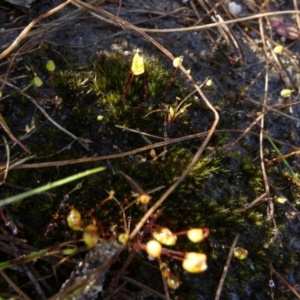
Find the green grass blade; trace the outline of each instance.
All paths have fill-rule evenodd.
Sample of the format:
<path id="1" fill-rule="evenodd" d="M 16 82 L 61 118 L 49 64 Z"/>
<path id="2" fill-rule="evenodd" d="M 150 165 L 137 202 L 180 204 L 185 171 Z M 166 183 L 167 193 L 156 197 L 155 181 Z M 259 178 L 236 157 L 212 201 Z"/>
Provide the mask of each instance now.
<path id="1" fill-rule="evenodd" d="M 8 267 L 11 267 L 20 264 L 29 262 L 33 260 L 35 260 L 45 255 L 48 251 L 48 249 L 44 249 L 37 252 L 34 252 L 28 255 L 13 259 L 9 261 L 1 262 L 0 265 L 0 270 L 2 270 Z"/>
<path id="2" fill-rule="evenodd" d="M 0 207 L 7 205 L 12 203 L 29 197 L 37 194 L 54 188 L 68 183 L 93 174 L 105 170 L 105 167 L 100 167 L 93 169 L 82 172 L 60 180 L 56 181 L 52 183 L 49 183 L 45 185 L 31 190 L 11 197 L 1 200 L 0 201 Z"/>
<path id="3" fill-rule="evenodd" d="M 282 157 L 282 154 L 279 149 L 268 135 L 266 135 L 267 138 L 270 143 L 276 152 L 281 158 L 286 167 L 292 176 L 296 181 L 299 181 L 299 179 L 297 175 L 293 170 L 289 164 L 286 160 L 286 159 Z"/>

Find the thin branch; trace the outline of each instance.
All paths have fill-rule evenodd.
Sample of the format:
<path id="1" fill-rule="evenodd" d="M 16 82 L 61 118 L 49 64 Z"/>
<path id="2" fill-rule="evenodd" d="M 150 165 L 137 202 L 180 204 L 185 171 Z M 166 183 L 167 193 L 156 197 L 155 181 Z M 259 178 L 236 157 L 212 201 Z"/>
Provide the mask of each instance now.
<path id="1" fill-rule="evenodd" d="M 228 255 L 225 266 L 224 266 L 222 275 L 220 279 L 218 287 L 215 298 L 213 299 L 218 300 L 219 300 L 221 295 L 221 293 L 225 279 L 227 274 L 232 257 L 234 253 L 234 250 L 236 246 L 237 241 L 239 237 L 239 235 L 238 233 L 235 237 Z"/>
<path id="2" fill-rule="evenodd" d="M 4 51 L 0 54 L 0 60 L 7 56 L 10 53 L 17 47 L 21 40 L 23 40 L 26 36 L 29 31 L 39 22 L 44 19 L 57 12 L 67 5 L 73 1 L 74 0 L 67 0 L 66 2 L 48 11 L 42 15 L 35 19 L 24 28 L 23 30 L 11 45 Z"/>
<path id="3" fill-rule="evenodd" d="M 296 299 L 300 299 L 300 295 L 290 283 L 278 272 L 276 271 L 272 265 L 271 263 L 271 270 L 273 274 L 275 274 L 278 279 L 285 284 L 288 289 L 298 298 Z"/>
<path id="4" fill-rule="evenodd" d="M 31 298 L 26 295 L 11 279 L 7 276 L 3 270 L 0 270 L 0 273 L 2 276 L 15 291 L 17 293 L 23 298 L 26 300 L 30 300 Z"/>
<path id="5" fill-rule="evenodd" d="M 40 106 L 34 98 L 30 96 L 25 93 L 20 89 L 16 86 L 0 78 L 0 82 L 5 82 L 5 84 L 11 87 L 19 92 L 32 102 L 48 120 L 49 121 L 55 126 L 63 132 L 71 137 L 75 140 L 83 147 L 87 150 L 89 150 L 87 145 L 86 144 L 81 138 L 76 136 L 64 128 L 50 117 L 46 111 Z"/>

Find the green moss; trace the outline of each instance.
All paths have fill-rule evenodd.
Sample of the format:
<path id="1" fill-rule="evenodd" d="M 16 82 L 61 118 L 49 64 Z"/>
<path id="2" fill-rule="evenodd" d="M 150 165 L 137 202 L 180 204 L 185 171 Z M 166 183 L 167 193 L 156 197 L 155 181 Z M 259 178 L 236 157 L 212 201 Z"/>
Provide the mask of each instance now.
<path id="1" fill-rule="evenodd" d="M 177 76 L 164 97 L 164 93 L 173 71 L 165 68 L 158 59 L 147 59 L 145 75 L 135 76 L 130 84 L 131 59 L 115 53 L 110 54 L 102 52 L 89 67 L 62 68 L 54 73 L 55 92 L 63 101 L 61 110 L 51 106 L 45 110 L 62 126 L 77 136 L 91 140 L 89 152 L 54 126 L 23 97 L 16 97 L 14 102 L 7 105 L 7 118 L 15 133 L 24 133 L 24 129 L 34 115 L 36 122 L 37 132 L 23 142 L 37 155 L 34 162 L 74 159 L 88 156 L 117 153 L 145 146 L 146 142 L 139 134 L 123 131 L 114 126 L 118 124 L 163 138 L 166 129 L 168 138 L 184 136 L 209 128 L 213 116 L 203 104 L 192 96 L 184 101 L 191 105 L 186 112 L 165 127 L 166 114 L 169 106 L 176 107 L 176 96 L 183 100 L 191 91 L 182 84 L 183 79 Z M 195 227 L 210 227 L 212 243 L 225 245 L 225 250 L 220 247 L 211 247 L 208 242 L 196 245 L 181 236 L 173 249 L 187 251 L 204 251 L 209 257 L 209 270 L 197 279 L 196 290 L 200 284 L 213 294 L 223 268 L 230 246 L 236 234 L 240 234 L 238 244 L 249 251 L 249 259 L 244 262 L 233 259 L 224 289 L 224 300 L 236 292 L 245 299 L 251 298 L 244 289 L 250 281 L 263 281 L 260 285 L 254 282 L 252 288 L 265 296 L 268 292 L 268 287 L 263 288 L 269 269 L 268 258 L 278 262 L 282 261 L 277 245 L 271 241 L 274 234 L 273 227 L 266 220 L 266 202 L 248 210 L 244 209 L 245 204 L 249 203 L 264 192 L 264 186 L 258 153 L 252 142 L 246 139 L 231 151 L 221 148 L 233 138 L 230 133 L 215 134 L 209 145 L 212 150 L 203 154 L 183 183 L 167 198 L 162 207 L 163 213 L 156 223 L 169 227 L 173 232 Z M 50 196 L 43 195 L 16 203 L 10 208 L 24 225 L 25 234 L 31 243 L 36 242 L 39 248 L 71 239 L 73 233 L 65 226 L 64 221 L 71 204 L 82 212 L 84 221 L 89 224 L 90 220 L 86 215 L 92 208 L 96 208 L 93 215 L 103 226 L 103 233 L 110 233 L 111 225 L 117 225 L 117 231 L 123 231 L 123 221 L 116 201 L 108 201 L 102 205 L 102 201 L 107 198 L 107 190 L 114 190 L 116 199 L 125 206 L 133 200 L 132 195 L 133 189 L 127 181 L 118 171 L 122 170 L 130 176 L 147 192 L 159 186 L 166 187 L 152 195 L 151 205 L 179 177 L 191 161 L 201 142 L 196 140 L 155 149 L 157 156 L 166 149 L 165 158 L 153 162 L 149 151 L 131 156 L 99 163 L 109 166 L 107 171 L 84 179 L 81 189 L 71 192 L 78 183 L 73 183 L 54 190 Z M 31 188 L 69 176 L 89 168 L 100 166 L 98 162 L 79 165 L 33 170 L 10 171 L 7 182 L 16 185 Z M 238 97 L 235 86 L 229 95 L 221 95 L 217 103 L 223 113 L 219 128 L 227 128 L 239 120 L 236 110 L 241 108 L 239 101 L 234 108 L 231 101 Z M 152 276 L 152 267 L 141 265 L 139 255 L 133 262 L 131 271 L 138 271 L 138 276 Z M 274 183 L 281 188 L 289 183 L 280 170 L 276 172 L 271 168 L 266 171 Z M 134 205 L 126 211 L 126 215 L 132 217 L 133 227 L 143 215 L 141 205 Z M 285 229 L 284 216 L 275 209 L 277 227 L 284 233 Z M 291 199 L 299 198 L 298 188 L 290 188 Z M 298 255 L 293 254 L 290 268 L 295 267 L 299 261 Z M 56 227 L 45 236 L 48 223 L 57 223 Z M 47 82 L 46 86 L 40 89 L 44 95 L 51 95 Z M 12 195 L 16 190 L 6 189 L 4 196 Z M 58 211 L 60 216 L 53 222 L 52 215 Z M 36 97 L 39 91 L 32 89 L 29 93 Z M 103 116 L 103 121 L 97 121 L 97 115 Z M 65 195 L 69 195 L 68 200 L 63 204 Z M 18 155 L 17 151 L 13 148 L 12 155 Z M 44 267 L 45 274 L 51 271 Z M 185 276 L 179 267 L 180 276 Z M 159 272 L 155 270 L 155 276 L 159 276 Z M 157 139 L 149 138 L 154 143 Z M 269 245 L 268 250 L 263 247 Z"/>

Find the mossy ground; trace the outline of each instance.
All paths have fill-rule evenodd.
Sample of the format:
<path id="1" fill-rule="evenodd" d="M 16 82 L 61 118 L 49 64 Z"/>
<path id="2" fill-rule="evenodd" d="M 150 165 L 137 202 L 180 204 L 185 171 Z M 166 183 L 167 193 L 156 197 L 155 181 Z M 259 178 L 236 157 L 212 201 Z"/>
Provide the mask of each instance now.
<path id="1" fill-rule="evenodd" d="M 30 102 L 20 95 L 14 95 L 14 101 L 5 105 L 5 118 L 14 132 L 24 133 L 25 127 L 35 118 L 36 132 L 23 142 L 37 157 L 34 162 L 74 159 L 86 156 L 112 154 L 141 147 L 147 144 L 140 135 L 118 129 L 114 125 L 120 125 L 164 138 L 165 130 L 168 137 L 179 137 L 199 132 L 199 123 L 205 122 L 208 129 L 213 116 L 194 95 L 189 97 L 184 102 L 192 105 L 171 124 L 164 125 L 169 106 L 175 107 L 176 97 L 184 99 L 191 91 L 178 74 L 164 97 L 164 93 L 174 70 L 149 57 L 146 62 L 144 75 L 134 77 L 130 86 L 125 84 L 130 76 L 131 60 L 119 53 L 102 52 L 94 62 L 84 67 L 62 67 L 58 64 L 58 70 L 53 73 L 55 94 L 62 99 L 62 105 L 56 109 L 49 103 L 48 113 L 65 128 L 80 137 L 91 140 L 88 151 L 52 125 Z M 224 265 L 228 251 L 208 243 L 219 244 L 229 247 L 236 234 L 240 233 L 239 246 L 249 250 L 249 258 L 244 261 L 233 260 L 223 289 L 223 299 L 233 299 L 235 294 L 244 299 L 259 299 L 269 294 L 269 260 L 278 266 L 283 266 L 288 259 L 282 256 L 278 240 L 272 240 L 274 233 L 272 224 L 266 220 L 266 204 L 245 211 L 244 205 L 262 194 L 264 187 L 258 156 L 259 152 L 248 139 L 244 139 L 233 152 L 222 149 L 230 134 L 223 133 L 215 136 L 209 146 L 215 148 L 214 152 L 206 151 L 184 182 L 164 203 L 162 216 L 156 221 L 176 232 L 195 227 L 209 227 L 211 232 L 210 241 L 195 245 L 182 236 L 174 249 L 185 251 L 199 250 L 209 254 L 209 270 L 199 276 L 184 275 L 179 263 L 173 262 L 184 283 L 177 293 L 184 293 L 187 300 L 198 294 L 197 299 L 207 299 L 214 293 Z M 100 163 L 108 167 L 106 171 L 84 179 L 81 189 L 73 191 L 66 202 L 81 211 L 88 211 L 108 196 L 107 191 L 114 190 L 116 198 L 122 203 L 132 195 L 132 189 L 119 170 L 129 174 L 146 192 L 161 186 L 168 187 L 179 177 L 192 158 L 200 144 L 200 139 L 168 146 L 164 161 L 160 158 L 154 164 L 149 152 Z M 50 193 L 16 203 L 9 208 L 23 226 L 22 234 L 29 242 L 41 248 L 70 239 L 72 235 L 63 221 L 69 207 L 58 210 L 65 196 L 76 187 L 74 182 Z M 87 169 L 99 166 L 99 162 L 55 168 L 11 171 L 7 180 L 9 184 L 32 188 L 66 177 Z M 120 209 L 116 202 L 110 200 L 94 212 L 94 216 L 102 223 L 104 233 L 108 233 L 115 224 L 117 231 L 123 232 Z M 45 85 L 39 89 L 32 88 L 27 92 L 40 99 L 51 96 L 50 74 L 42 70 L 42 64 L 33 57 L 32 63 L 39 70 Z M 145 254 L 133 262 L 130 276 L 146 282 L 149 267 Z M 219 97 L 218 109 L 227 110 L 220 127 L 226 128 L 226 121 L 233 123 L 238 117 L 226 103 L 226 98 Z M 281 186 L 288 184 L 280 168 L 276 172 L 269 166 L 268 172 L 272 181 Z M 142 217 L 143 213 L 141 206 L 133 205 L 125 214 L 132 216 L 134 224 Z M 285 231 L 284 217 L 280 207 L 275 206 L 275 214 L 278 227 L 283 235 Z M 58 211 L 61 216 L 54 221 L 55 227 L 45 235 L 48 226 L 53 220 L 52 215 Z M 295 252 L 290 268 L 294 268 L 300 257 Z M 16 192 L 12 187 L 4 190 L 5 197 Z M 46 57 L 59 60 L 53 51 Z M 153 194 L 153 202 L 160 196 L 160 191 Z M 278 299 L 284 295 L 284 291 L 277 290 Z M 156 149 L 157 156 L 165 149 Z M 101 121 L 96 120 L 98 116 L 104 117 Z M 145 265 L 139 264 L 141 258 Z M 136 265 L 141 269 L 137 273 Z"/>

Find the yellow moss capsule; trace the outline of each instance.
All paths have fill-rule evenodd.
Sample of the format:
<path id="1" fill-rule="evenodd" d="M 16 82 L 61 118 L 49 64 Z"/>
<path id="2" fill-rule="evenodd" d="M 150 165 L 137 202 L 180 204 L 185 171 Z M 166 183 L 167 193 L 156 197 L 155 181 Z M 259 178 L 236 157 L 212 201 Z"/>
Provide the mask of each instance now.
<path id="1" fill-rule="evenodd" d="M 175 112 L 173 108 L 171 106 L 169 109 L 169 118 L 173 119 L 175 115 Z"/>
<path id="2" fill-rule="evenodd" d="M 159 242 L 162 244 L 169 246 L 175 245 L 177 240 L 177 236 L 171 232 L 168 228 L 157 226 L 159 227 L 156 227 L 153 233 L 153 237 Z"/>
<path id="3" fill-rule="evenodd" d="M 176 57 L 173 61 L 173 66 L 176 68 L 180 66 L 182 64 L 183 60 L 184 57 L 182 56 L 178 56 L 180 57 Z"/>
<path id="4" fill-rule="evenodd" d="M 210 87 L 211 85 L 212 87 L 213 81 L 212 79 L 208 79 L 206 82 L 206 86 Z"/>
<path id="5" fill-rule="evenodd" d="M 276 46 L 273 50 L 275 54 L 282 54 L 283 48 L 283 46 L 281 45 L 277 45 L 279 46 Z"/>
<path id="6" fill-rule="evenodd" d="M 43 82 L 41 78 L 37 76 L 36 75 L 33 79 L 33 84 L 37 87 L 41 87 L 43 84 Z"/>
<path id="7" fill-rule="evenodd" d="M 85 227 L 83 235 L 83 239 L 86 245 L 90 248 L 94 247 L 97 243 L 99 239 L 99 237 L 98 230 L 96 226 L 91 224 L 86 227 Z"/>
<path id="8" fill-rule="evenodd" d="M 146 246 L 146 250 L 149 256 L 156 258 L 160 256 L 162 252 L 162 247 L 160 243 L 157 241 L 155 240 L 151 240 L 147 242 Z"/>
<path id="9" fill-rule="evenodd" d="M 77 231 L 81 229 L 81 216 L 80 212 L 75 209 L 72 209 L 69 213 L 67 217 L 67 222 L 69 227 L 74 230 Z"/>
<path id="10" fill-rule="evenodd" d="M 248 254 L 248 251 L 245 249 L 240 247 L 236 247 L 234 250 L 234 256 L 241 260 L 242 260 L 246 258 L 247 258 Z"/>
<path id="11" fill-rule="evenodd" d="M 161 271 L 163 276 L 165 277 L 169 277 L 171 273 L 171 271 L 167 263 L 163 262 L 161 262 L 159 266 L 159 267 Z"/>
<path id="12" fill-rule="evenodd" d="M 152 197 L 146 194 L 141 195 L 138 199 L 138 202 L 143 203 L 141 204 L 146 204 L 150 201 Z"/>
<path id="13" fill-rule="evenodd" d="M 139 75 L 144 73 L 144 62 L 143 57 L 140 56 L 138 52 L 134 55 L 134 57 L 133 58 L 131 70 L 134 75 Z"/>
<path id="14" fill-rule="evenodd" d="M 119 234 L 118 239 L 119 243 L 124 244 L 126 244 L 128 240 L 128 236 L 129 238 L 128 234 L 124 233 L 120 233 L 122 234 Z"/>
<path id="15" fill-rule="evenodd" d="M 280 196 L 276 198 L 276 201 L 281 204 L 284 204 L 287 200 L 287 198 L 283 196 Z"/>
<path id="16" fill-rule="evenodd" d="M 177 289 L 180 285 L 180 281 L 179 279 L 176 275 L 172 274 L 167 278 L 167 284 L 169 288 L 173 289 Z"/>
<path id="17" fill-rule="evenodd" d="M 189 240 L 195 243 L 201 242 L 202 240 L 208 236 L 209 232 L 210 231 L 206 228 L 192 228 L 194 229 L 190 229 L 187 233 L 187 237 L 188 235 Z"/>
<path id="18" fill-rule="evenodd" d="M 206 270 L 207 268 L 207 262 L 206 264 L 207 257 L 205 254 L 201 253 L 190 252 L 186 254 L 182 264 L 183 269 L 190 273 L 200 273 Z"/>
<path id="19" fill-rule="evenodd" d="M 281 97 L 286 98 L 290 96 L 294 90 L 287 89 L 283 89 L 280 93 Z"/>
<path id="20" fill-rule="evenodd" d="M 153 148 L 152 150 L 151 148 L 150 155 L 153 159 L 157 157 L 156 152 Z"/>
<path id="21" fill-rule="evenodd" d="M 53 72 L 54 71 L 56 67 L 54 61 L 52 60 L 48 60 L 46 64 L 46 68 L 49 72 Z"/>

